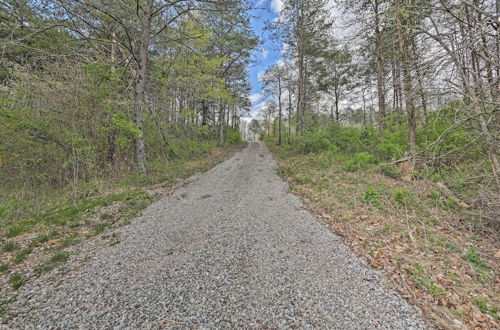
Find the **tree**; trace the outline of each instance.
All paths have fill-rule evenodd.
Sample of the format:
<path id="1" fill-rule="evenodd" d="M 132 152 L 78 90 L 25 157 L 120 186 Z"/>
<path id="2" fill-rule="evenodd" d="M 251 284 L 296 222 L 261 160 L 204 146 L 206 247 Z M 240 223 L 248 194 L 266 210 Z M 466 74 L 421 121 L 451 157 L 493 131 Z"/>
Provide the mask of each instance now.
<path id="1" fill-rule="evenodd" d="M 145 97 L 148 83 L 150 62 L 156 48 L 152 47 L 162 43 L 172 43 L 171 32 L 177 30 L 181 26 L 175 23 L 183 20 L 188 13 L 207 10 L 213 13 L 227 12 L 236 17 L 245 10 L 243 2 L 235 0 L 221 0 L 214 2 L 209 2 L 201 0 L 190 0 L 170 2 L 165 3 L 157 0 L 139 0 L 114 3 L 105 3 L 88 0 L 69 1 L 53 0 L 54 5 L 63 11 L 61 18 L 68 27 L 90 40 L 95 36 L 105 36 L 105 39 L 112 41 L 112 46 L 117 48 L 123 57 L 126 64 L 133 71 L 134 101 L 134 121 L 138 133 L 135 139 L 135 157 L 138 170 L 144 174 L 147 170 L 147 158 L 144 140 L 144 131 Z M 174 42 L 182 43 L 185 39 L 180 32 Z M 248 59 L 248 54 L 241 54 L 240 59 Z M 219 122 L 223 124 L 223 112 L 219 116 Z M 246 47 L 247 52 L 254 46 L 250 45 Z M 222 74 L 228 68 L 223 68 Z"/>
<path id="2" fill-rule="evenodd" d="M 249 130 L 252 131 L 253 135 L 253 141 L 256 141 L 256 135 L 258 135 L 261 129 L 261 127 L 259 123 L 256 119 L 252 119 L 252 120 L 250 123 Z"/>
<path id="3" fill-rule="evenodd" d="M 305 110 L 311 100 L 308 96 L 312 95 L 312 87 L 310 79 L 313 75 L 313 68 L 312 61 L 319 55 L 321 51 L 330 41 L 332 24 L 329 14 L 328 1 L 324 0 L 287 0 L 283 2 L 283 8 L 275 26 L 280 32 L 286 45 L 288 46 L 297 67 L 297 98 L 296 96 L 297 108 L 296 113 L 298 117 L 298 131 L 301 132 L 305 129 Z"/>
<path id="4" fill-rule="evenodd" d="M 197 1 L 193 0 L 167 2 L 155 0 L 107 1 L 85 0 L 46 0 L 43 6 L 31 1 L 3 1 L 0 7 L 0 37 L 3 57 L 0 61 L 0 121 L 2 125 L 0 151 L 10 165 L 3 168 L 14 178 L 39 184 L 42 177 L 56 185 L 92 179 L 119 169 L 130 169 L 130 159 L 139 172 L 145 172 L 151 160 L 182 157 L 191 151 L 186 146 L 216 138 L 221 145 L 232 130 L 237 130 L 239 112 L 249 107 L 249 87 L 246 66 L 257 41 L 249 26 L 246 1 L 238 0 Z M 20 164 L 31 170 L 15 173 Z M 43 141 L 44 151 L 35 144 L 36 139 Z M 55 169 L 53 175 L 46 175 L 46 167 Z"/>
<path id="5" fill-rule="evenodd" d="M 406 6 L 403 5 L 403 0 L 395 0 L 394 6 L 396 21 L 397 36 L 399 47 L 399 57 L 401 62 L 403 75 L 403 81 L 408 122 L 409 147 L 410 155 L 415 157 L 417 150 L 417 132 L 416 134 L 417 125 L 416 112 L 414 98 L 414 92 L 413 79 L 411 70 L 411 66 L 413 61 L 410 45 L 412 36 L 408 17 L 410 16 Z"/>
<path id="6" fill-rule="evenodd" d="M 266 96 L 270 97 L 275 101 L 274 99 L 276 99 L 278 106 L 278 144 L 281 145 L 282 143 L 282 116 L 283 112 L 282 105 L 282 95 L 285 88 L 284 80 L 286 80 L 287 72 L 284 64 L 280 62 L 267 70 L 261 78 L 265 88 Z"/>
<path id="7" fill-rule="evenodd" d="M 351 52 L 347 48 L 341 49 L 334 46 L 331 46 L 324 49 L 321 57 L 316 64 L 318 73 L 317 77 L 319 86 L 319 90 L 333 96 L 334 102 L 330 116 L 338 122 L 340 121 L 340 110 L 339 105 L 341 100 L 345 95 L 345 88 L 354 87 L 353 82 L 354 84 L 353 78 L 356 72 L 356 67 L 352 62 Z"/>

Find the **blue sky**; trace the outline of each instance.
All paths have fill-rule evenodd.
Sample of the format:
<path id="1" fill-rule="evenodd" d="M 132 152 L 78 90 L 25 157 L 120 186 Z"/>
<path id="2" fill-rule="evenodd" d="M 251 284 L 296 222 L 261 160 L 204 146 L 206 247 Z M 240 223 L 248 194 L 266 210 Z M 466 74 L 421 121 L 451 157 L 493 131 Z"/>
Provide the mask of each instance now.
<path id="1" fill-rule="evenodd" d="M 263 8 L 251 10 L 251 23 L 255 33 L 263 42 L 260 48 L 256 49 L 253 54 L 254 63 L 249 67 L 250 79 L 252 87 L 252 96 L 251 96 L 254 112 L 257 112 L 263 100 L 259 96 L 262 90 L 262 87 L 259 80 L 259 74 L 264 72 L 271 66 L 281 59 L 281 52 L 279 48 L 280 45 L 270 40 L 268 34 L 264 29 L 266 22 L 272 21 L 276 18 L 281 7 L 281 0 L 254 0 L 255 6 L 257 8 Z M 253 113 L 254 117 L 257 114 Z"/>

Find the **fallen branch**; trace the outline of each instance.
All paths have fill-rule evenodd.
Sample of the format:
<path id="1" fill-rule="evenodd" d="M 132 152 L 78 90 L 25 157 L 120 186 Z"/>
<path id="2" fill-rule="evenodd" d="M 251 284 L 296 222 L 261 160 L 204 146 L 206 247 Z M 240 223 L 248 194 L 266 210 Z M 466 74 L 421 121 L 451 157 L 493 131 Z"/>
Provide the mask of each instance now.
<path id="1" fill-rule="evenodd" d="M 458 198 L 445 184 L 441 182 L 437 182 L 437 185 L 446 196 L 446 197 L 451 198 L 453 198 L 458 205 L 464 208 L 468 209 L 470 206 Z"/>

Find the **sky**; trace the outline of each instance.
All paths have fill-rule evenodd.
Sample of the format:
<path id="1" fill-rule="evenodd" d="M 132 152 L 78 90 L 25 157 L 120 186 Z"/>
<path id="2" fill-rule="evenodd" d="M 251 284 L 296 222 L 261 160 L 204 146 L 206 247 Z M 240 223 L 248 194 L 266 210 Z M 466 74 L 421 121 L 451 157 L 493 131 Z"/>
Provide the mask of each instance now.
<path id="1" fill-rule="evenodd" d="M 259 115 L 265 103 L 262 97 L 262 87 L 259 79 L 259 75 L 265 72 L 268 68 L 277 63 L 282 59 L 282 55 L 281 42 L 269 39 L 269 31 L 265 31 L 266 22 L 272 22 L 278 17 L 283 5 L 281 0 L 253 0 L 254 5 L 254 9 L 250 11 L 252 29 L 262 42 L 261 46 L 254 51 L 252 57 L 254 62 L 249 68 L 250 80 L 252 89 L 250 98 L 252 102 L 252 111 L 243 117 L 248 119 L 257 118 L 262 118 Z M 335 35 L 340 38 L 346 37 L 348 31 L 342 22 L 344 14 L 335 6 L 334 0 L 328 0 L 328 6 L 335 21 L 334 31 Z"/>
<path id="2" fill-rule="evenodd" d="M 280 46 L 277 42 L 270 40 L 268 33 L 264 29 L 266 22 L 273 21 L 278 15 L 282 5 L 281 0 L 253 0 L 255 4 L 255 9 L 251 11 L 251 21 L 252 27 L 255 33 L 262 41 L 262 45 L 253 52 L 253 58 L 254 62 L 249 68 L 250 79 L 252 87 L 251 97 L 252 105 L 252 112 L 246 116 L 253 118 L 257 117 L 260 109 L 261 109 L 264 101 L 261 96 L 262 88 L 261 84 L 259 80 L 259 75 L 266 71 L 269 67 L 278 62 L 282 58 Z"/>

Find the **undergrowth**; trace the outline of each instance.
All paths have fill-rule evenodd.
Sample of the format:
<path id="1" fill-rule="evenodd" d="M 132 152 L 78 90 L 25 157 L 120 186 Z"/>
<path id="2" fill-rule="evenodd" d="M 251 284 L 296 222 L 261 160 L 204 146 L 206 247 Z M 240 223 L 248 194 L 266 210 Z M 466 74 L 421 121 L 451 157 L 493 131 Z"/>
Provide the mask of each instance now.
<path id="1" fill-rule="evenodd" d="M 280 146 L 270 141 L 267 146 L 278 156 L 279 166 L 278 173 L 290 183 L 291 190 L 303 198 L 308 208 L 315 213 L 337 233 L 344 237 L 353 250 L 368 259 L 373 267 L 385 270 L 387 275 L 405 296 L 421 307 L 430 320 L 439 328 L 453 328 L 460 324 L 464 327 L 498 327 L 498 308 L 500 300 L 495 284 L 498 280 L 498 252 L 500 248 L 494 235 L 488 235 L 488 230 L 478 232 L 470 228 L 485 228 L 486 224 L 477 227 L 477 217 L 467 215 L 453 196 L 449 196 L 427 176 L 415 176 L 413 181 L 401 180 L 399 170 L 394 165 L 383 165 L 384 161 L 402 156 L 405 150 L 392 143 L 390 147 L 383 143 L 376 146 L 363 139 L 362 128 L 346 128 L 333 125 L 332 132 L 341 131 L 348 132 L 344 137 L 334 134 L 313 134 L 302 139 L 320 139 L 319 143 L 306 142 L 293 146 L 288 145 Z M 348 143 L 359 139 L 366 142 L 355 143 L 347 148 Z M 326 139 L 336 147 L 327 146 Z"/>
<path id="2" fill-rule="evenodd" d="M 0 188 L 0 284 L 10 287 L 14 291 L 20 288 L 33 277 L 38 277 L 62 265 L 68 261 L 76 244 L 85 239 L 100 237 L 109 247 L 120 243 L 119 236 L 106 233 L 112 229 L 127 224 L 143 210 L 160 197 L 181 179 L 189 177 L 197 172 L 204 171 L 214 166 L 242 147 L 239 135 L 231 137 L 232 144 L 216 149 L 214 144 L 200 146 L 196 148 L 192 146 L 182 152 L 183 157 L 167 162 L 156 161 L 151 163 L 151 172 L 147 175 L 140 175 L 134 172 L 115 176 L 107 180 L 91 180 L 87 182 L 81 182 L 62 188 L 44 187 L 41 191 L 19 187 L 11 188 Z M 0 300 L 0 316 L 6 313 L 10 299 Z M 74 247 L 68 252 L 68 247 Z"/>

